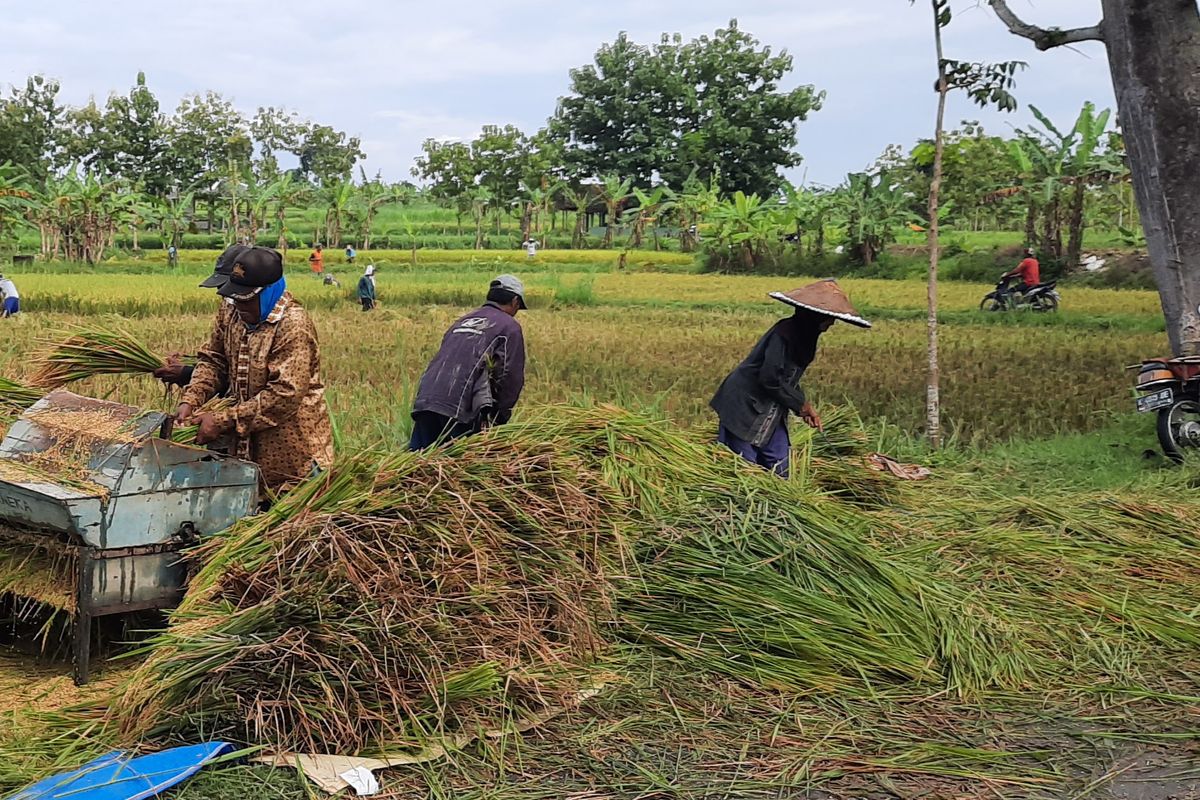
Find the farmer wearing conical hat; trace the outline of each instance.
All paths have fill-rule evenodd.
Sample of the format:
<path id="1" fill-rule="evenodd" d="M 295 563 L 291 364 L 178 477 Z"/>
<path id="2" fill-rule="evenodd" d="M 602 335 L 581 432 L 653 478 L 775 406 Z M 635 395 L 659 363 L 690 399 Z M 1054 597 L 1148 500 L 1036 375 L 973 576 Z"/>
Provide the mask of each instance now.
<path id="1" fill-rule="evenodd" d="M 793 315 L 776 323 L 758 342 L 747 357 L 725 379 L 710 403 L 720 421 L 718 440 L 747 460 L 784 477 L 788 474 L 790 443 L 786 424 L 789 411 L 819 430 L 822 422 L 799 386 L 800 379 L 814 357 L 819 336 L 839 319 L 867 329 L 871 324 L 857 314 L 844 291 L 831 279 L 817 282 L 786 293 L 773 292 L 768 296 L 795 308 Z"/>

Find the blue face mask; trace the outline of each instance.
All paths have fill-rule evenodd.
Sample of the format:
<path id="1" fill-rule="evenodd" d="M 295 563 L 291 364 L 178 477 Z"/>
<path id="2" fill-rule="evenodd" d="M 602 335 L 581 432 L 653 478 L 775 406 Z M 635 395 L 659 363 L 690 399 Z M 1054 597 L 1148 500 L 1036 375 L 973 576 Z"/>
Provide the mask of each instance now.
<path id="1" fill-rule="evenodd" d="M 259 320 L 260 324 L 266 320 L 286 290 L 286 282 L 283 276 L 278 281 L 264 288 L 258 295 L 259 303 Z"/>

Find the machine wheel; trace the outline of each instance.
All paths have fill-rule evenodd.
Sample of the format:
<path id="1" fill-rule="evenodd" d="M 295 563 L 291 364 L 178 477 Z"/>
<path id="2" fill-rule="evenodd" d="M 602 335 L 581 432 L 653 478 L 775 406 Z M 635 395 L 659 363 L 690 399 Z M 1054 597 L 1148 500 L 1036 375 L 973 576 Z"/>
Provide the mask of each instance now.
<path id="1" fill-rule="evenodd" d="M 992 292 L 984 297 L 980 304 L 980 310 L 983 311 L 993 312 L 1005 310 L 1005 305 L 1003 301 L 997 297 L 996 293 Z"/>
<path id="2" fill-rule="evenodd" d="M 1178 400 L 1170 406 L 1159 410 L 1157 421 L 1157 435 L 1164 454 L 1173 461 L 1182 463 L 1186 449 L 1200 447 L 1200 404 L 1192 400 Z"/>
<path id="3" fill-rule="evenodd" d="M 1058 309 L 1058 299 L 1050 295 L 1039 295 L 1032 301 L 1032 310 L 1036 312 L 1056 312 Z"/>

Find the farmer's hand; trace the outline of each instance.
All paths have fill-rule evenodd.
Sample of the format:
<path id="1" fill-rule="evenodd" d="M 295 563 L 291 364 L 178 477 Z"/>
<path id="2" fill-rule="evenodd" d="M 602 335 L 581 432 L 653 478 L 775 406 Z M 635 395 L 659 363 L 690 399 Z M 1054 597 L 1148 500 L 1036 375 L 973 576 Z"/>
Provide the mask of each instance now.
<path id="1" fill-rule="evenodd" d="M 811 427 L 823 432 L 823 428 L 821 420 L 819 416 L 808 402 L 801 409 L 801 418 Z"/>
<path id="2" fill-rule="evenodd" d="M 196 443 L 201 445 L 209 443 L 214 441 L 220 437 L 221 432 L 217 423 L 214 415 L 210 413 L 203 413 L 198 416 L 195 421 L 198 426 L 195 438 Z"/>
<path id="3" fill-rule="evenodd" d="M 185 368 L 180 359 L 178 354 L 171 354 L 168 358 L 166 364 L 153 371 L 153 376 L 161 380 L 164 384 L 185 386 L 184 375 Z"/>
<path id="4" fill-rule="evenodd" d="M 184 424 L 188 422 L 193 412 L 192 404 L 186 403 L 180 403 L 176 410 L 175 419 L 177 424 Z"/>

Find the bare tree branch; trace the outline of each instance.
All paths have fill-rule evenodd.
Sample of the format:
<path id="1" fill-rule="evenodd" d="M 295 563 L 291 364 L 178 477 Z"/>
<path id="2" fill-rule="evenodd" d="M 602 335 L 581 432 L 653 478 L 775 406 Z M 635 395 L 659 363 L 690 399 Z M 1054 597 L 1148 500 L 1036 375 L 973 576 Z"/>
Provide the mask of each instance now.
<path id="1" fill-rule="evenodd" d="M 1027 23 L 1020 19 L 1009 7 L 1006 0 L 987 0 L 997 15 L 1013 34 L 1028 39 L 1033 42 L 1038 49 L 1044 51 L 1057 47 L 1089 40 L 1104 41 L 1102 25 L 1064 30 L 1056 28 L 1045 29 Z"/>

